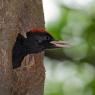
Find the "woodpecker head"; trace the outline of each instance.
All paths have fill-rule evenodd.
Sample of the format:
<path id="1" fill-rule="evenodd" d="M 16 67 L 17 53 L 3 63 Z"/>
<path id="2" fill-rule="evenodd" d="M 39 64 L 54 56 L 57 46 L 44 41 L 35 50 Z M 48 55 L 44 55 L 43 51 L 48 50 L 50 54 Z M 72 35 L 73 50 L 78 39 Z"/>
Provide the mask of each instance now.
<path id="1" fill-rule="evenodd" d="M 64 41 L 56 41 L 49 33 L 44 31 L 44 32 L 39 30 L 35 30 L 35 33 L 34 31 L 30 31 L 26 33 L 27 37 L 24 42 L 24 44 L 27 49 L 29 53 L 35 53 L 40 52 L 47 49 L 51 49 L 63 47 L 67 47 L 68 45 L 68 43 Z"/>
<path id="2" fill-rule="evenodd" d="M 16 68 L 21 66 L 21 63 L 24 57 L 28 54 L 37 53 L 47 49 L 51 49 L 63 47 L 68 47 L 69 45 L 67 42 L 63 41 L 57 41 L 48 33 L 42 30 L 32 30 L 26 33 L 26 39 L 23 35 L 19 34 L 18 34 L 15 44 L 14 43 L 12 58 L 13 68 Z"/>

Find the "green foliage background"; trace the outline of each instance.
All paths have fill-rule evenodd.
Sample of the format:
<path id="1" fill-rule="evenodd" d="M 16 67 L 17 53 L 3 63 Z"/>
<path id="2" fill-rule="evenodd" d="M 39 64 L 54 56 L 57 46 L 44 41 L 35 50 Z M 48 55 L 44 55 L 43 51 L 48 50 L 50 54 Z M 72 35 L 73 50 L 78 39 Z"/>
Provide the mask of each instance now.
<path id="1" fill-rule="evenodd" d="M 84 10 L 73 9 L 69 7 L 63 6 L 59 4 L 58 6 L 60 11 L 60 16 L 54 21 L 46 23 L 46 28 L 50 33 L 52 35 L 58 40 L 66 40 L 73 45 L 72 46 L 71 48 L 64 48 L 55 50 L 47 51 L 46 54 L 45 62 L 46 68 L 47 73 L 46 71 L 47 76 L 45 88 L 45 95 L 95 95 L 95 13 L 93 5 L 89 8 Z M 64 76 L 64 74 L 67 74 L 68 77 Z M 58 78 L 59 76 L 60 74 L 60 78 Z M 66 71 L 63 70 L 66 69 Z M 66 73 L 67 72 L 69 73 Z"/>

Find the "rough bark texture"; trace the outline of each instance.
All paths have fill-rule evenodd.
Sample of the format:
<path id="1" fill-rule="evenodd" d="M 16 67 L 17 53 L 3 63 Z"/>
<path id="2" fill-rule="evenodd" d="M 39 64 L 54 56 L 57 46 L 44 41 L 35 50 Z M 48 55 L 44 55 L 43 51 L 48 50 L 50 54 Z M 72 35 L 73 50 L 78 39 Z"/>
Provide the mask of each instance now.
<path id="1" fill-rule="evenodd" d="M 17 33 L 20 33 L 24 35 L 26 31 L 32 28 L 44 28 L 44 21 L 42 4 L 42 0 L 0 0 L 0 95 L 43 95 L 44 86 L 45 70 L 43 64 L 43 57 L 44 53 L 34 54 L 29 55 L 25 57 L 20 68 L 13 70 L 12 67 L 12 48 L 14 43 L 16 39 Z"/>

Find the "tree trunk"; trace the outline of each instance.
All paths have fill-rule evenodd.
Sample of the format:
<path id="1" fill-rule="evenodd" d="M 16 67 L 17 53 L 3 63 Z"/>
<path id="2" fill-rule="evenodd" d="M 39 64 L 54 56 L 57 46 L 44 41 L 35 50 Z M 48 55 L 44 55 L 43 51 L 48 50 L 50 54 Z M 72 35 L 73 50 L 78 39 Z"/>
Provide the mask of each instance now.
<path id="1" fill-rule="evenodd" d="M 44 28 L 44 20 L 42 4 L 42 0 L 0 0 L 0 95 L 43 95 L 45 74 L 45 70 L 43 64 L 43 57 L 44 53 L 32 54 L 25 57 L 20 68 L 14 69 L 12 69 L 12 49 L 18 33 L 20 33 L 24 35 L 25 36 L 26 31 L 27 31 L 33 28 Z"/>

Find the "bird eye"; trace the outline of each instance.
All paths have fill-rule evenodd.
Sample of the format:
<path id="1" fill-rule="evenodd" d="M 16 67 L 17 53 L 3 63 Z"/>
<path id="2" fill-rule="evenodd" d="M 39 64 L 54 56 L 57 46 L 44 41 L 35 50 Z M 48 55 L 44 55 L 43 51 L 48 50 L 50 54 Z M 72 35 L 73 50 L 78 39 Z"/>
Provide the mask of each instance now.
<path id="1" fill-rule="evenodd" d="M 47 36 L 46 39 L 47 40 L 51 39 Z"/>

